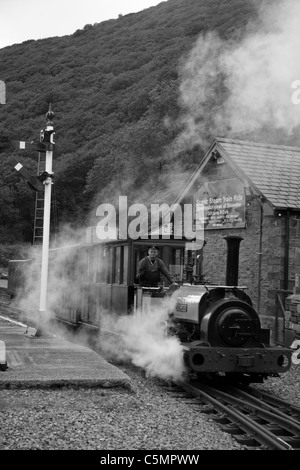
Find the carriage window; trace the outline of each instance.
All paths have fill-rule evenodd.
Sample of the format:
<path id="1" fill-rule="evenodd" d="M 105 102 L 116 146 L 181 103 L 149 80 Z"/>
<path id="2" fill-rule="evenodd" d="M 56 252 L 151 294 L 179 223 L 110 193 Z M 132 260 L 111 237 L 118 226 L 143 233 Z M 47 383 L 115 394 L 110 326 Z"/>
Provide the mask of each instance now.
<path id="1" fill-rule="evenodd" d="M 113 270 L 112 275 L 113 283 L 120 284 L 127 284 L 128 278 L 128 246 L 120 246 L 112 248 L 112 262 Z"/>
<path id="2" fill-rule="evenodd" d="M 89 280 L 89 274 L 90 270 L 89 261 L 89 253 L 87 249 L 83 249 L 81 258 L 80 263 L 84 268 L 82 271 L 82 281 L 84 282 L 88 282 Z"/>
<path id="3" fill-rule="evenodd" d="M 97 268 L 98 262 L 97 264 L 98 252 L 98 247 L 92 247 L 88 250 L 89 256 L 89 281 L 93 283 L 96 283 L 97 275 Z"/>
<path id="4" fill-rule="evenodd" d="M 127 284 L 128 282 L 128 246 L 123 246 L 125 247 L 122 247 L 123 256 L 122 257 L 123 261 L 122 266 L 122 282 L 123 284 Z"/>
<path id="5" fill-rule="evenodd" d="M 65 278 L 69 279 L 74 282 L 81 281 L 81 278 L 77 279 L 78 276 L 81 276 L 84 280 L 83 276 L 84 270 L 80 271 L 79 272 L 78 265 L 82 260 L 78 257 L 77 251 L 72 250 L 67 250 L 67 255 L 60 262 L 59 253 L 57 258 L 55 261 L 55 266 L 56 274 L 61 278 Z M 84 256 L 84 252 L 82 256 L 80 257 Z"/>
<path id="6" fill-rule="evenodd" d="M 113 259 L 113 249 L 112 247 L 108 247 L 107 256 L 107 283 L 110 284 L 112 283 Z"/>
<path id="7" fill-rule="evenodd" d="M 146 256 L 147 256 L 148 253 L 147 246 L 140 246 L 134 248 L 134 259 L 135 273 L 137 273 L 138 269 L 139 261 Z"/>
<path id="8" fill-rule="evenodd" d="M 170 251 L 170 260 L 169 269 L 173 276 L 175 281 L 182 281 L 183 279 L 184 256 L 184 249 L 182 248 L 172 248 Z"/>
<path id="9" fill-rule="evenodd" d="M 120 284 L 121 272 L 120 266 L 121 256 L 121 247 L 117 247 L 113 249 L 113 281 L 111 282 L 115 283 Z"/>
<path id="10" fill-rule="evenodd" d="M 94 267 L 94 282 L 96 283 L 100 283 L 101 277 L 101 267 L 102 251 L 102 247 L 98 246 L 95 248 Z"/>
<path id="11" fill-rule="evenodd" d="M 100 253 L 99 256 L 99 273 L 100 283 L 107 283 L 108 273 L 107 275 L 108 257 L 108 248 L 106 247 L 101 247 Z"/>

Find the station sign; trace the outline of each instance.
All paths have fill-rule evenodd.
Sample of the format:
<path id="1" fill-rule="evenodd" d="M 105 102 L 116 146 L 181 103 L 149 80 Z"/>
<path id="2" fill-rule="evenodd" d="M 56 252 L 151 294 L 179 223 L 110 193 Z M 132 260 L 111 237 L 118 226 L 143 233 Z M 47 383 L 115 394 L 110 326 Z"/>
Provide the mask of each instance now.
<path id="1" fill-rule="evenodd" d="M 198 212 L 196 208 L 202 205 L 204 209 L 204 230 L 214 229 L 245 228 L 245 192 L 243 183 L 237 178 L 233 178 L 231 179 L 204 182 L 194 196 L 195 217 Z"/>

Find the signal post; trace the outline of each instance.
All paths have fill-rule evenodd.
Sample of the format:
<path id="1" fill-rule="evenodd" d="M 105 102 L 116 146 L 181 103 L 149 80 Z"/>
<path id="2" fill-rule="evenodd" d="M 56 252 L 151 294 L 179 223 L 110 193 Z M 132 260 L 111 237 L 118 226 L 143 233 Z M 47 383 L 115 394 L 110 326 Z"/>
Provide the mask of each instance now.
<path id="1" fill-rule="evenodd" d="M 51 194 L 53 179 L 52 165 L 54 141 L 54 126 L 52 121 L 54 116 L 50 102 L 48 111 L 46 115 L 47 121 L 46 128 L 40 132 L 40 142 L 37 143 L 33 142 L 27 143 L 20 140 L 19 145 L 20 149 L 30 148 L 39 152 L 45 153 L 45 171 L 37 176 L 30 175 L 20 162 L 14 167 L 27 182 L 32 189 L 36 191 L 44 191 L 43 233 L 41 261 L 41 276 L 38 326 L 35 335 L 40 336 L 44 319 L 45 320 L 47 296 L 48 272 L 49 245 L 50 233 Z"/>
<path id="2" fill-rule="evenodd" d="M 52 120 L 54 116 L 54 114 L 51 109 L 51 103 L 46 116 L 48 120 L 47 123 L 46 128 L 41 134 L 41 142 L 46 145 L 45 176 L 43 183 L 45 187 L 44 192 L 44 209 L 43 232 L 42 254 L 41 265 L 41 276 L 40 299 L 39 310 L 42 321 L 42 314 L 46 312 L 47 289 L 48 277 L 49 240 L 50 238 L 50 224 L 51 202 L 51 191 L 53 182 L 52 181 L 53 174 L 52 170 L 53 148 L 54 142 L 53 138 L 55 133 Z"/>

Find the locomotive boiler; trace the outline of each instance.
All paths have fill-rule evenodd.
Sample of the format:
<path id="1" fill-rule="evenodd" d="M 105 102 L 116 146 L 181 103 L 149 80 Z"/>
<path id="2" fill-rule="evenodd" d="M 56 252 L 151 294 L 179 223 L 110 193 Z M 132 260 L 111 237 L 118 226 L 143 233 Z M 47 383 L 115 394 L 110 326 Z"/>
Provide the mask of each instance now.
<path id="1" fill-rule="evenodd" d="M 243 287 L 238 287 L 238 265 L 240 237 L 226 237 L 228 248 L 225 285 L 183 285 L 170 295 L 173 300 L 173 307 L 168 319 L 168 331 L 170 335 L 176 335 L 184 347 L 184 359 L 189 369 L 198 375 L 225 376 L 246 382 L 261 382 L 269 376 L 276 376 L 280 373 L 286 372 L 291 366 L 291 349 L 270 344 L 270 330 L 262 328 L 259 316 L 253 306 L 250 298 L 246 293 Z"/>

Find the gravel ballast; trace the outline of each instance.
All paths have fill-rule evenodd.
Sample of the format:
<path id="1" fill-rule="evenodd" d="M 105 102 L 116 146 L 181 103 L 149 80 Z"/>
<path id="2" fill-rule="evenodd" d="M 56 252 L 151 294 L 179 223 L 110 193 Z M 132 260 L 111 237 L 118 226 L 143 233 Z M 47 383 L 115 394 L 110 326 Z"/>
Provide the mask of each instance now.
<path id="1" fill-rule="evenodd" d="M 118 365 L 131 378 L 132 389 L 121 387 L 107 389 L 99 388 L 84 389 L 80 388 L 44 389 L 21 389 L 1 390 L 0 415 L 1 427 L 0 450 L 188 450 L 241 450 L 245 448 L 238 444 L 232 436 L 222 431 L 210 414 L 200 413 L 197 406 L 167 393 L 159 379 L 147 378 L 142 370 L 126 365 Z M 279 378 L 271 378 L 263 384 L 252 385 L 258 389 L 268 390 L 294 404 L 299 404 L 300 370 L 298 365 L 293 365 L 291 369 Z"/>
<path id="2" fill-rule="evenodd" d="M 192 450 L 242 449 L 231 436 L 221 431 L 209 415 L 199 413 L 196 407 L 168 394 L 162 387 L 162 382 L 151 378 L 147 379 L 142 371 L 127 367 L 123 370 L 131 377 L 132 390 L 120 387 L 111 389 L 94 388 L 90 389 L 53 389 L 1 390 L 1 449 L 104 450 Z"/>

